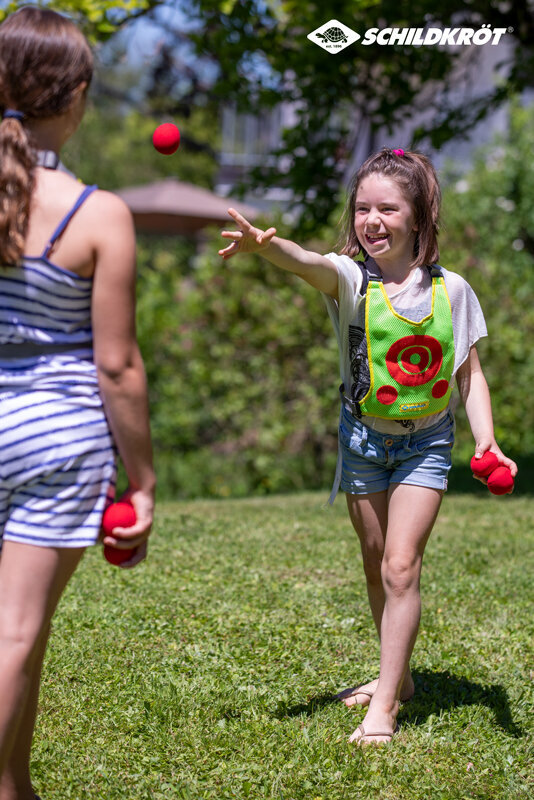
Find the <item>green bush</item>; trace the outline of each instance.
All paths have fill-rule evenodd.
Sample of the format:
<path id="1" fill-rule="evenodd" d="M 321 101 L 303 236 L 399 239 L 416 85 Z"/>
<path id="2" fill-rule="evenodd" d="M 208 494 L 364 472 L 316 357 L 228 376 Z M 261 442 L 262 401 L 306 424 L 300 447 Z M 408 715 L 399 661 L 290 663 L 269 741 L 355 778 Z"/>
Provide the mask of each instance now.
<path id="1" fill-rule="evenodd" d="M 337 382 L 337 347 L 320 293 L 254 256 L 240 257 L 224 263 L 217 254 L 218 236 L 196 257 L 186 243 L 175 240 L 140 247 L 139 334 L 147 365 L 153 416 L 153 429 L 160 485 L 164 494 L 175 496 L 230 496 L 323 487 L 332 478 L 336 454 Z"/>
<path id="2" fill-rule="evenodd" d="M 480 153 L 470 173 L 449 186 L 444 193 L 444 229 L 441 236 L 442 263 L 463 275 L 474 288 L 485 313 L 489 337 L 481 342 L 479 349 L 483 366 L 491 390 L 496 435 L 503 448 L 519 456 L 534 454 L 534 404 L 531 399 L 534 382 L 534 354 L 532 343 L 534 336 L 534 164 L 531 156 L 534 146 L 534 109 L 515 108 L 512 114 L 507 137 Z M 472 441 L 466 430 L 462 413 L 460 417 L 458 453 L 465 460 L 472 451 Z"/>

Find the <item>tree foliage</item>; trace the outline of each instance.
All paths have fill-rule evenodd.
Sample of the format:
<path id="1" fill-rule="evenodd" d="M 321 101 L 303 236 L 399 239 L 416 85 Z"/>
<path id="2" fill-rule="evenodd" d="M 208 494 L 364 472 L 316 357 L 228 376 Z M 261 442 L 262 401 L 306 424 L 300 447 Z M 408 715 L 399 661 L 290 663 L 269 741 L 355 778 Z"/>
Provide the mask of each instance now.
<path id="1" fill-rule="evenodd" d="M 164 241 L 154 253 L 152 241 L 140 246 L 139 336 L 146 359 L 152 408 L 153 431 L 160 488 L 165 494 L 227 496 L 322 487 L 333 475 L 336 454 L 337 358 L 333 333 L 320 295 L 279 270 L 252 256 L 225 263 L 218 257 L 218 233 L 199 255 L 186 250 L 187 245 L 177 239 L 174 250 Z"/>
<path id="2" fill-rule="evenodd" d="M 38 6 L 50 8 L 61 13 L 65 13 L 74 18 L 91 41 L 102 41 L 116 33 L 125 23 L 130 22 L 146 14 L 162 3 L 163 0 L 35 0 L 32 4 Z M 27 4 L 18 0 L 8 0 L 0 10 L 0 23 L 10 13 Z"/>
<path id="3" fill-rule="evenodd" d="M 217 143 L 216 122 L 210 109 L 196 109 L 186 118 L 173 118 L 181 132 L 180 149 L 175 157 L 161 156 L 152 146 L 151 139 L 154 129 L 162 119 L 148 109 L 143 113 L 136 110 L 119 110 L 96 94 L 80 128 L 62 151 L 65 164 L 84 182 L 98 184 L 102 189 L 114 190 L 134 185 L 140 185 L 170 177 L 209 188 L 213 185 L 218 165 L 210 149 Z"/>
<path id="4" fill-rule="evenodd" d="M 159 26 L 160 34 L 151 64 L 147 64 L 142 89 L 117 94 L 142 110 L 185 118 L 198 106 L 217 110 L 231 103 L 239 110 L 256 114 L 284 102 L 294 110 L 295 123 L 284 130 L 279 150 L 249 176 L 249 187 L 284 186 L 292 191 L 294 208 L 300 211 L 300 233 L 311 235 L 324 223 L 340 196 L 342 179 L 356 142 L 366 128 L 395 131 L 408 120 L 423 119 L 414 136 L 414 142 L 430 142 L 435 148 L 469 131 L 490 112 L 534 83 L 534 5 L 531 0 L 444 0 L 437 5 L 429 0 L 414 0 L 406 7 L 393 0 L 329 0 L 325 3 L 312 0 L 170 0 L 41 0 L 42 4 L 75 14 L 93 39 L 105 39 L 140 16 Z M 307 40 L 307 34 L 334 17 L 362 34 L 371 27 L 481 28 L 485 24 L 506 31 L 495 51 L 499 54 L 495 85 L 485 88 L 477 85 L 482 47 L 397 45 L 387 46 L 354 44 L 333 56 Z M 467 104 L 462 93 L 452 91 L 458 82 L 475 90 Z M 100 92 L 106 92 L 106 79 L 101 79 Z M 18 6 L 20 2 L 6 3 L 6 9 Z"/>
<path id="5" fill-rule="evenodd" d="M 424 113 L 425 122 L 415 134 L 415 141 L 430 140 L 435 147 L 467 131 L 493 109 L 534 82 L 534 8 L 531 2 L 502 2 L 498 0 L 448 0 L 436 4 L 427 0 L 414 0 L 406 7 L 393 0 L 340 0 L 323 3 L 316 0 L 273 2 L 261 0 L 197 0 L 197 16 L 202 25 L 191 37 L 198 54 L 217 66 L 217 79 L 209 90 L 222 99 L 235 101 L 239 109 L 254 112 L 285 100 L 295 109 L 296 124 L 285 130 L 277 164 L 256 171 L 251 180 L 260 185 L 287 185 L 294 193 L 294 205 L 302 209 L 301 231 L 313 232 L 329 215 L 333 198 L 339 196 L 340 179 L 364 122 L 391 131 L 415 114 Z M 461 63 L 462 80 L 477 84 L 480 47 L 468 47 L 350 46 L 333 56 L 308 41 L 306 35 L 331 18 L 338 19 L 361 33 L 372 27 L 479 27 L 485 24 L 508 31 L 504 37 L 510 48 L 500 48 L 502 63 L 497 84 L 467 102 L 448 91 L 455 83 Z"/>

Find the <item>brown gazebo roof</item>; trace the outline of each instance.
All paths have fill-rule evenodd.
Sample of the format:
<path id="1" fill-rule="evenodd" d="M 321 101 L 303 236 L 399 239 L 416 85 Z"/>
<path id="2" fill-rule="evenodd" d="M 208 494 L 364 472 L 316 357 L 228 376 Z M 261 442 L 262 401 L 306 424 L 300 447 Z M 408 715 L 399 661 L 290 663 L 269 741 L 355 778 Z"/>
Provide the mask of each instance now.
<path id="1" fill-rule="evenodd" d="M 116 193 L 126 202 L 132 212 L 137 231 L 146 233 L 193 235 L 205 227 L 212 225 L 218 226 L 235 225 L 227 212 L 228 207 L 233 207 L 246 217 L 252 220 L 259 214 L 257 209 L 229 198 L 223 198 L 204 188 L 180 181 L 174 178 L 168 178 L 160 181 L 142 186 L 122 189 Z"/>

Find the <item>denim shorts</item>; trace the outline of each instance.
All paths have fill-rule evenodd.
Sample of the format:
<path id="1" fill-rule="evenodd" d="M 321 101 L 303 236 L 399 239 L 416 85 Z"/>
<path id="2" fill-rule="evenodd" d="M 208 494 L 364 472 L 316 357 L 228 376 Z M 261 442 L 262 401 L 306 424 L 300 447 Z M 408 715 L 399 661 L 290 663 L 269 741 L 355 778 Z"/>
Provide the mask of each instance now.
<path id="1" fill-rule="evenodd" d="M 454 442 L 455 420 L 450 412 L 435 424 L 412 433 L 398 434 L 383 434 L 369 428 L 343 408 L 340 421 L 339 436 L 342 460 L 341 490 L 353 494 L 368 494 L 387 490 L 391 483 L 410 484 L 445 491 L 447 487 L 448 473 L 451 467 L 451 453 Z"/>

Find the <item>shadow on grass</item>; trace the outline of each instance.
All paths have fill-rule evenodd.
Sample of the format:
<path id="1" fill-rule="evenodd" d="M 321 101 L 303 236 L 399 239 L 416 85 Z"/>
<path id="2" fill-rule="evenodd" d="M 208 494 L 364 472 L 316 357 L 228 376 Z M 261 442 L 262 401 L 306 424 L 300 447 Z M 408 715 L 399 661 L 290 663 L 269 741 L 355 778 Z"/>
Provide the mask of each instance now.
<path id="1" fill-rule="evenodd" d="M 294 705 L 290 705 L 283 703 L 279 703 L 277 710 L 273 712 L 273 716 L 278 719 L 300 716 L 300 715 L 311 716 L 316 712 L 329 705 L 338 701 L 335 695 L 327 694 L 312 697 L 307 702 Z"/>
<path id="2" fill-rule="evenodd" d="M 507 693 L 500 684 L 484 685 L 444 671 L 417 670 L 412 672 L 416 689 L 414 699 L 402 707 L 402 720 L 414 724 L 421 724 L 431 715 L 440 711 L 467 705 L 485 705 L 494 715 L 496 724 L 508 734 L 519 739 L 524 733 L 512 718 Z"/>
<path id="3" fill-rule="evenodd" d="M 448 672 L 434 672 L 427 670 L 412 671 L 416 689 L 413 700 L 403 705 L 399 717 L 400 721 L 415 725 L 421 725 L 432 715 L 444 710 L 467 705 L 484 705 L 493 712 L 496 724 L 508 734 L 519 739 L 524 733 L 513 720 L 506 691 L 499 685 L 483 685 L 464 678 L 455 676 Z M 280 719 L 302 715 L 311 716 L 326 706 L 338 702 L 336 695 L 319 695 L 309 699 L 306 703 L 292 705 L 280 704 L 272 716 Z"/>

